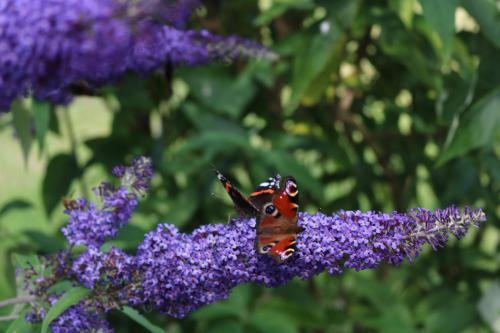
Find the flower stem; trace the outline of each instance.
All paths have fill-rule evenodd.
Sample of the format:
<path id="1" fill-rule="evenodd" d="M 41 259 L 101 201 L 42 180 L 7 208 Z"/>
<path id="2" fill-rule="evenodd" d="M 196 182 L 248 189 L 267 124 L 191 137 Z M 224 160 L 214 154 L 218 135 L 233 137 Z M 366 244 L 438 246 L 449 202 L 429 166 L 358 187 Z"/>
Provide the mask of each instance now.
<path id="1" fill-rule="evenodd" d="M 0 321 L 10 321 L 18 319 L 19 316 L 17 315 L 8 315 L 6 316 L 0 316 Z"/>
<path id="2" fill-rule="evenodd" d="M 36 299 L 35 296 L 31 295 L 24 295 L 26 296 L 21 296 L 0 301 L 0 308 L 3 307 L 10 305 L 26 303 L 34 301 Z"/>

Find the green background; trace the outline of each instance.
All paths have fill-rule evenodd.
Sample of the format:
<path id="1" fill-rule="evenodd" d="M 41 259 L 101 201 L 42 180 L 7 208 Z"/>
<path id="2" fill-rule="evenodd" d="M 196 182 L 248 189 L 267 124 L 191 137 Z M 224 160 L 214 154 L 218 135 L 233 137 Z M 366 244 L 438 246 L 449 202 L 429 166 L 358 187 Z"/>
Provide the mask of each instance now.
<path id="1" fill-rule="evenodd" d="M 308 281 L 295 280 L 282 288 L 270 289 L 255 285 L 238 286 L 228 300 L 204 307 L 181 320 L 149 312 L 144 316 L 169 332 L 500 332 L 500 64 L 500 4 L 492 0 L 316 0 L 206 1 L 190 23 L 193 28 L 206 28 L 218 34 L 235 34 L 259 41 L 273 49 L 281 57 L 274 62 L 256 60 L 219 63 L 189 68 L 178 68 L 169 76 L 160 70 L 145 78 L 130 74 L 115 85 L 100 89 L 95 97 L 79 96 L 67 107 L 58 107 L 26 99 L 15 103 L 11 112 L 0 117 L 0 300 L 17 294 L 12 254 L 53 253 L 66 245 L 59 230 L 66 222 L 61 203 L 64 197 L 92 196 L 91 188 L 109 177 L 110 168 L 140 154 L 152 156 L 156 169 L 151 192 L 113 243 L 132 253 L 147 231 L 166 221 L 187 232 L 204 223 L 225 223 L 234 213 L 229 199 L 214 177 L 210 163 L 225 173 L 246 194 L 258 183 L 276 173 L 293 175 L 299 183 L 302 211 L 331 213 L 341 209 L 404 211 L 412 207 L 433 208 L 467 204 L 484 208 L 489 221 L 459 242 L 454 240 L 435 253 L 428 246 L 416 261 L 396 267 L 385 265 L 373 270 L 360 272 L 346 271 L 341 277 L 322 274 Z M 117 311 L 107 317 L 118 332 L 137 332 L 146 330 Z"/>

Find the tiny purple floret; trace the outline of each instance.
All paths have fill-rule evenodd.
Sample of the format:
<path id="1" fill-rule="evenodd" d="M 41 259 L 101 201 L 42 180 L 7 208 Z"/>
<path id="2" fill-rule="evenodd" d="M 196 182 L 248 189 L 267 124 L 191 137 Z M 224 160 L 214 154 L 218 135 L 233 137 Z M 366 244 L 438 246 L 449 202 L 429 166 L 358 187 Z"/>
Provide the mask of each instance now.
<path id="1" fill-rule="evenodd" d="M 201 226 L 190 234 L 181 233 L 174 226 L 166 224 L 158 225 L 157 230 L 147 234 L 144 241 L 139 247 L 136 259 L 137 270 L 142 273 L 142 288 L 137 289 L 139 294 L 130 299 L 131 303 L 146 304 L 172 316 L 183 317 L 199 307 L 228 297 L 231 289 L 237 285 L 251 282 L 273 287 L 283 285 L 295 277 L 308 279 L 324 271 L 334 274 L 340 274 L 346 269 L 362 270 L 376 267 L 382 262 L 399 265 L 405 258 L 411 260 L 419 254 L 423 244 L 428 243 L 435 249 L 446 242 L 450 232 L 460 239 L 471 224 L 477 226 L 486 219 L 481 209 L 467 208 L 463 211 L 454 207 L 433 210 L 415 209 L 406 214 L 351 211 L 343 211 L 329 216 L 321 213 L 311 214 L 300 213 L 299 224 L 305 229 L 297 237 L 297 249 L 293 257 L 281 265 L 266 255 L 257 254 L 254 249 L 255 235 L 255 220 L 237 219 L 226 225 L 218 224 Z"/>

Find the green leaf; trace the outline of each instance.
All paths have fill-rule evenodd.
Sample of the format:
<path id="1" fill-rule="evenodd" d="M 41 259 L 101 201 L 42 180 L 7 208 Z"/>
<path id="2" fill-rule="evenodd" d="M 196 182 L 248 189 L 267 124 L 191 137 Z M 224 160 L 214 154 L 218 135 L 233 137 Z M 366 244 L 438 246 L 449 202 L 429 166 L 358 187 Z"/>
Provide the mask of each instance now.
<path id="1" fill-rule="evenodd" d="M 78 303 L 87 296 L 91 293 L 91 290 L 81 287 L 75 287 L 64 294 L 49 310 L 42 323 L 41 333 L 47 333 L 49 328 L 50 323 L 70 307 Z"/>
<path id="2" fill-rule="evenodd" d="M 33 101 L 32 109 L 34 116 L 34 122 L 36 134 L 37 141 L 41 152 L 44 150 L 45 142 L 45 138 L 49 127 L 51 112 L 50 106 L 47 102 L 43 103 Z"/>
<path id="3" fill-rule="evenodd" d="M 208 305 L 196 311 L 196 312 L 191 316 L 197 320 L 205 320 L 209 319 L 212 320 L 217 319 L 240 318 L 245 315 L 248 306 L 250 302 L 251 294 L 251 285 L 241 285 L 234 288 L 230 296 L 227 300 L 220 301 L 216 303 Z"/>
<path id="4" fill-rule="evenodd" d="M 469 13 L 479 23 L 482 33 L 498 48 L 500 48 L 500 13 L 496 3 L 492 0 L 462 0 L 462 5 Z M 447 2 L 445 1 L 434 1 L 437 2 Z"/>
<path id="5" fill-rule="evenodd" d="M 429 0 L 420 0 L 423 10 L 424 15 L 426 19 L 439 36 L 443 45 L 443 53 L 445 58 L 450 54 L 453 38 L 455 31 L 455 10 L 457 6 L 458 0 L 447 0 L 443 1 Z"/>
<path id="6" fill-rule="evenodd" d="M 145 328 L 149 331 L 153 333 L 163 333 L 166 331 L 161 328 L 155 325 L 142 315 L 136 310 L 130 307 L 126 306 L 125 306 L 122 311 L 125 314 L 133 320 Z"/>
<path id="7" fill-rule="evenodd" d="M 298 329 L 291 318 L 284 314 L 270 309 L 259 307 L 251 314 L 250 319 L 250 323 L 260 332 L 290 333 L 294 333 L 298 332 Z"/>
<path id="8" fill-rule="evenodd" d="M 71 184 L 74 179 L 78 178 L 80 171 L 74 157 L 68 154 L 60 154 L 53 157 L 49 162 L 44 179 L 43 178 L 42 190 L 44 207 L 47 215 L 50 215 L 54 209 L 61 201 L 64 195 L 67 194 Z"/>
<path id="9" fill-rule="evenodd" d="M 127 110 L 146 110 L 151 109 L 155 107 L 155 103 L 152 97 L 147 88 L 147 81 L 141 79 L 136 76 L 138 75 L 132 74 L 125 75 L 119 82 L 116 87 L 115 93 L 120 103 L 121 108 Z"/>
<path id="10" fill-rule="evenodd" d="M 12 322 L 11 323 L 7 328 L 6 333 L 23 333 L 32 332 L 33 325 L 27 321 L 25 320 L 25 316 L 28 310 L 24 310 L 19 313 L 19 314 L 17 319 Z"/>
<path id="11" fill-rule="evenodd" d="M 244 328 L 241 322 L 236 320 L 226 320 L 218 322 L 217 322 L 210 325 L 207 329 L 203 330 L 203 332 L 208 333 L 241 333 L 245 332 Z"/>
<path id="12" fill-rule="evenodd" d="M 12 105 L 13 125 L 21 145 L 22 150 L 25 163 L 27 163 L 27 161 L 33 138 L 31 132 L 32 121 L 30 112 L 21 101 L 14 101 Z"/>
<path id="13" fill-rule="evenodd" d="M 134 249 L 143 241 L 146 231 L 142 229 L 135 225 L 128 224 L 121 229 L 117 237 L 109 242 L 105 243 L 101 249 L 102 251 L 106 251 L 105 247 L 109 244 L 114 246 L 119 247 L 125 250 L 129 249 L 132 250 Z"/>
<path id="14" fill-rule="evenodd" d="M 60 250 L 64 248 L 64 242 L 60 238 L 46 234 L 37 230 L 27 230 L 23 232 L 30 240 L 33 245 L 38 249 L 49 252 L 54 252 Z"/>
<path id="15" fill-rule="evenodd" d="M 386 306 L 382 308 L 381 313 L 371 317 L 369 316 L 364 319 L 364 323 L 378 332 L 392 333 L 409 332 L 407 333 L 417 332 L 414 328 L 411 313 L 404 303 L 396 304 L 386 303 Z"/>
<path id="16" fill-rule="evenodd" d="M 324 304 L 318 304 L 318 299 L 309 299 L 313 298 L 304 287 L 296 284 L 295 285 L 282 287 L 280 291 L 284 292 L 287 289 L 283 297 L 274 297 L 266 301 L 265 307 L 266 311 L 271 311 L 281 313 L 291 319 L 292 323 L 304 329 L 310 329 L 314 328 L 319 329 L 323 328 L 330 322 L 331 318 L 328 318 L 323 310 Z M 297 297 L 300 292 L 301 296 Z"/>
<path id="17" fill-rule="evenodd" d="M 457 115 L 448 133 L 448 136 L 442 153 L 438 161 L 438 166 L 454 157 L 462 155 L 475 148 L 486 146 L 493 144 L 494 140 L 500 138 L 500 88 L 497 88 L 489 94 L 475 103 L 462 115 Z"/>
<path id="18" fill-rule="evenodd" d="M 358 12 L 360 3 L 360 0 L 337 0 L 335 1 L 325 1 L 324 5 L 328 12 L 335 20 L 343 30 L 348 29 L 352 26 Z"/>
<path id="19" fill-rule="evenodd" d="M 38 267 L 40 264 L 40 260 L 38 256 L 34 254 L 33 255 L 13 254 L 12 257 L 12 261 L 16 267 L 23 269 L 34 267 Z"/>
<path id="20" fill-rule="evenodd" d="M 444 285 L 439 290 L 435 290 L 432 295 L 428 295 L 422 303 L 419 310 L 422 312 L 420 320 L 425 332 L 438 332 L 447 333 L 464 332 L 465 329 L 472 326 L 477 321 L 476 317 L 475 304 L 466 300 L 463 294 L 454 292 L 449 286 Z"/>
<path id="21" fill-rule="evenodd" d="M 261 14 L 256 18 L 254 23 L 259 26 L 269 24 L 274 19 L 281 16 L 289 10 L 293 9 L 300 10 L 304 10 L 314 8 L 314 3 L 310 0 L 276 0 L 278 1 L 273 1 L 270 7 L 263 10 Z"/>
<path id="22" fill-rule="evenodd" d="M 25 200 L 21 199 L 17 199 L 7 202 L 0 210 L 0 218 L 12 210 L 24 209 L 31 208 L 32 204 L 29 202 Z"/>
<path id="23" fill-rule="evenodd" d="M 224 301 L 212 304 L 211 304 L 201 308 L 192 314 L 192 317 L 198 320 L 209 319 L 218 319 L 223 318 L 227 319 L 232 317 L 237 319 L 242 313 L 239 308 L 235 308 L 231 303 Z"/>
<path id="24" fill-rule="evenodd" d="M 61 127 L 59 123 L 59 119 L 57 113 L 53 112 L 49 118 L 49 124 L 48 126 L 50 131 L 59 136 L 61 135 Z"/>
<path id="25" fill-rule="evenodd" d="M 172 223 L 178 226 L 182 226 L 188 222 L 197 210 L 199 206 L 199 196 L 195 187 L 188 187 L 176 196 L 171 203 L 171 208 L 165 218 L 170 223 Z"/>
<path id="26" fill-rule="evenodd" d="M 227 118 L 227 116 L 218 115 L 213 113 L 206 112 L 206 109 L 198 104 L 189 101 L 184 103 L 182 107 L 182 111 L 189 119 L 192 123 L 198 130 L 202 132 L 215 131 L 234 132 L 238 132 L 244 135 L 244 132 L 241 126 Z"/>
<path id="27" fill-rule="evenodd" d="M 292 93 L 290 99 L 284 102 L 285 111 L 288 115 L 296 109 L 312 84 L 323 74 L 327 75 L 333 71 L 332 68 L 336 68 L 340 62 L 338 55 L 340 48 L 343 44 L 344 39 L 343 34 L 338 23 L 333 17 L 326 21 L 329 26 L 329 32 L 316 34 L 302 47 L 301 52 L 295 60 L 291 87 Z"/>
<path id="28" fill-rule="evenodd" d="M 225 68 L 220 66 L 212 66 L 205 68 L 184 69 L 179 71 L 180 75 L 190 86 L 192 95 L 202 104 L 233 118 L 237 118 L 242 112 L 251 99 L 255 96 L 256 88 L 249 75 L 241 75 L 236 78 L 231 76 Z"/>
<path id="29" fill-rule="evenodd" d="M 63 281 L 60 281 L 51 286 L 48 290 L 49 293 L 57 293 L 66 292 L 71 289 L 74 288 L 74 283 L 70 281 L 66 280 L 61 280 Z"/>
<path id="30" fill-rule="evenodd" d="M 414 14 L 413 8 L 415 1 L 416 0 L 389 0 L 389 7 L 396 12 L 406 28 L 410 28 L 412 25 L 413 18 Z"/>
<path id="31" fill-rule="evenodd" d="M 491 44 L 486 38 L 478 38 L 478 56 L 480 60 L 479 66 L 477 70 L 478 74 L 476 93 L 477 97 L 482 97 L 490 92 L 493 86 L 494 87 L 500 86 L 500 66 L 498 66 L 498 60 L 500 57 L 500 49 Z"/>
<path id="32" fill-rule="evenodd" d="M 489 324 L 492 331 L 496 332 L 500 331 L 500 283 L 497 279 L 491 286 L 483 295 L 480 300 L 478 304 L 478 310 L 483 320 Z"/>
<path id="33" fill-rule="evenodd" d="M 403 72 L 405 82 L 413 82 L 419 80 L 435 88 L 439 88 L 441 84 L 441 80 L 440 76 L 436 75 L 438 66 L 440 62 L 432 45 L 424 41 L 417 35 L 413 32 L 407 31 L 401 22 L 391 16 L 385 16 L 377 21 L 380 25 L 382 29 L 379 40 L 381 48 L 385 56 L 394 57 L 396 61 L 392 60 L 393 66 L 398 62 L 404 65 L 408 69 Z M 416 16 L 413 23 L 416 30 L 425 33 L 426 29 L 432 32 L 427 23 L 423 18 Z M 385 80 L 386 84 L 391 84 L 390 80 Z"/>
<path id="34" fill-rule="evenodd" d="M 460 114 L 470 105 L 473 99 L 477 81 L 477 76 L 473 75 L 472 77 L 463 78 L 453 72 L 444 77 L 444 86 L 437 101 L 436 106 L 437 113 L 440 119 L 447 123 L 451 122 L 455 115 Z"/>

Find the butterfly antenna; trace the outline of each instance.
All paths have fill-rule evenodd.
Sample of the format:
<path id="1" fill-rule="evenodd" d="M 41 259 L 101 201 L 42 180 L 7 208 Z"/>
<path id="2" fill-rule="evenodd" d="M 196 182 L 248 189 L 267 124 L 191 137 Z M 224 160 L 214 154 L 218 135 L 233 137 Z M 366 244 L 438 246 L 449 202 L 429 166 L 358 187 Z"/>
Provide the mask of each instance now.
<path id="1" fill-rule="evenodd" d="M 225 184 L 230 184 L 230 183 L 226 177 L 213 166 L 212 166 L 218 180 L 222 182 L 225 187 L 227 185 Z"/>
<path id="2" fill-rule="evenodd" d="M 212 168 L 218 179 L 220 180 L 222 179 L 220 178 L 225 179 L 225 178 L 222 174 L 215 166 L 216 165 L 211 164 L 210 165 Z"/>

